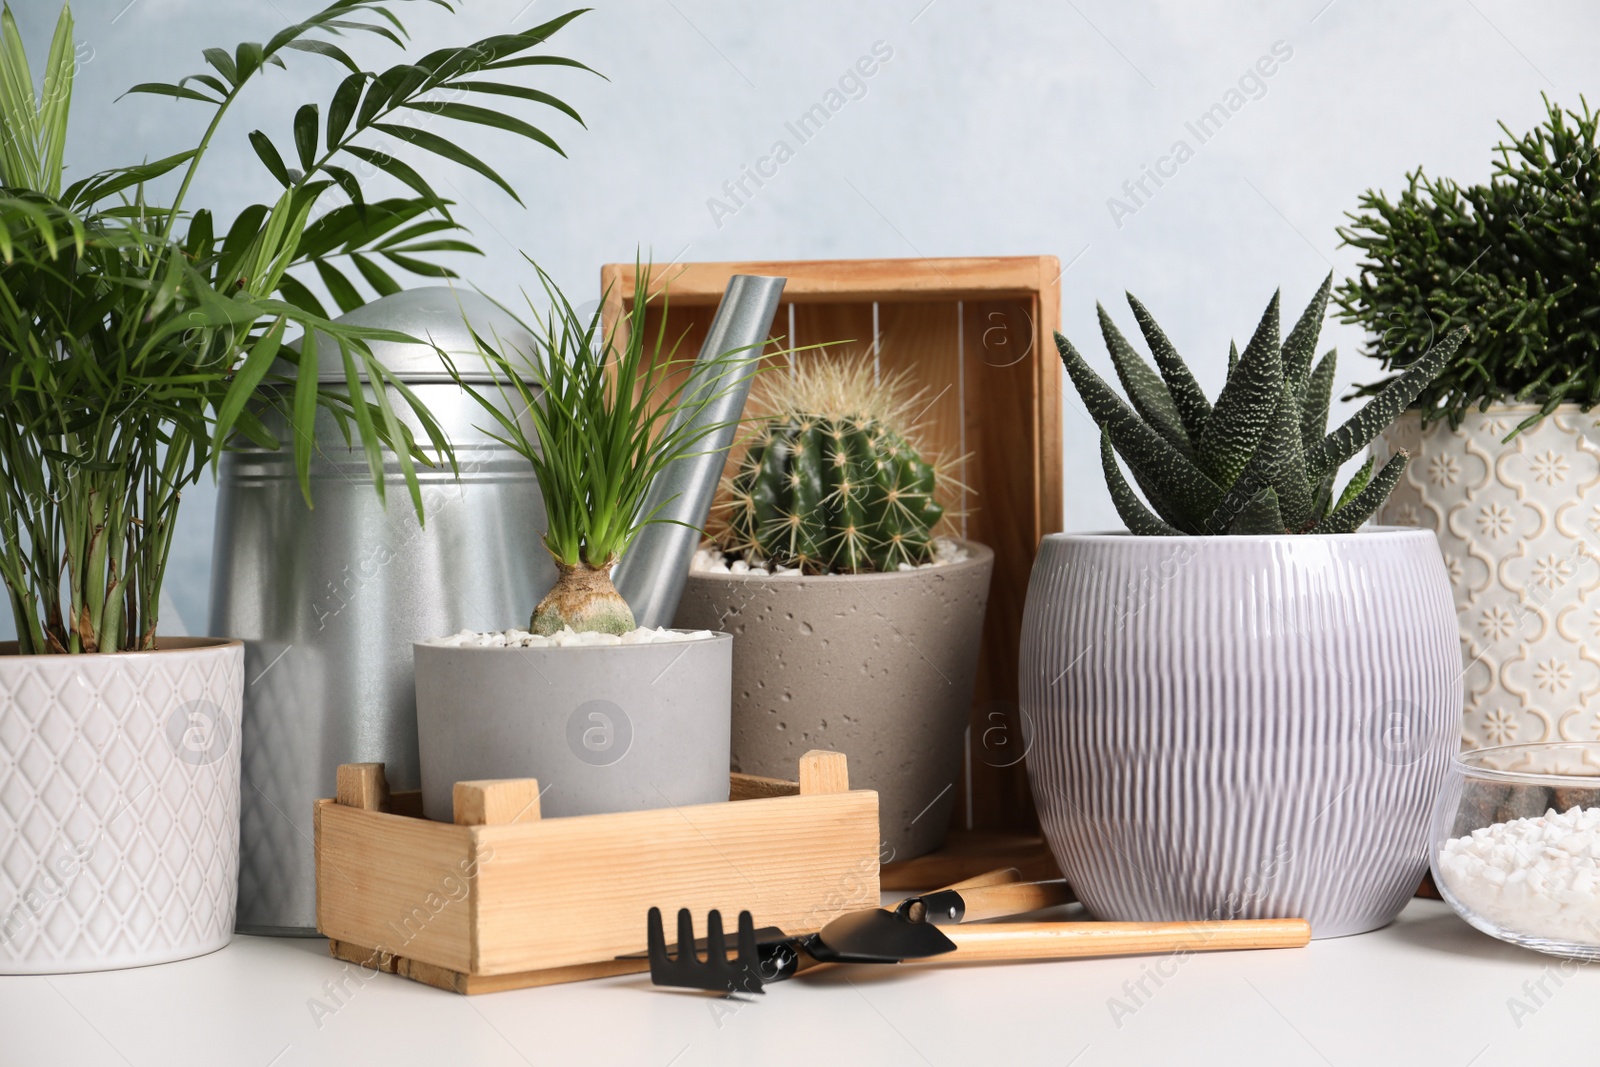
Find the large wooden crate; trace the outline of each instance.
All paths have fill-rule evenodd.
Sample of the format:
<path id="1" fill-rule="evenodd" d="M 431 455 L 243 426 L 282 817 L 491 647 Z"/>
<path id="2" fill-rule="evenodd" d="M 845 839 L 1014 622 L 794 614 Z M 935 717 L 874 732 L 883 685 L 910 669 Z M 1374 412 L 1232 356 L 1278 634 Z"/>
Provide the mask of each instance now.
<path id="1" fill-rule="evenodd" d="M 769 352 L 833 342 L 825 351 L 801 352 L 796 359 L 828 359 L 847 353 L 873 352 L 884 371 L 908 367 L 933 399 L 925 417 L 935 450 L 965 458 L 957 474 L 970 489 L 950 532 L 987 544 L 997 553 L 968 744 L 968 769 L 955 810 L 956 826 L 1023 831 L 1037 826 L 1021 758 L 1024 734 L 1017 706 L 1017 663 L 1024 598 L 1035 553 L 1042 535 L 1062 529 L 1062 368 L 1051 337 L 1060 320 L 1059 264 L 1054 256 L 1023 257 L 658 264 L 650 275 L 651 292 L 667 289 L 669 337 L 682 338 L 679 356 L 697 353 L 728 280 L 734 273 L 788 277 Z M 602 269 L 606 327 L 613 334 L 635 291 L 636 266 L 614 263 Z"/>
<path id="2" fill-rule="evenodd" d="M 849 789 L 845 756 L 816 750 L 800 758 L 798 783 L 733 774 L 728 803 L 541 820 L 538 783 L 531 779 L 457 783 L 453 824 L 422 818 L 419 791 L 389 794 L 381 763 L 340 766 L 335 799 L 318 800 L 314 814 L 318 931 L 330 939 L 330 953 L 370 971 L 386 971 L 461 993 L 481 993 L 647 970 L 643 958 L 619 959 L 646 949 L 646 914 L 656 906 L 668 917 L 687 907 L 701 930 L 711 908 L 732 918 L 749 909 L 758 926 L 777 926 L 792 934 L 811 933 L 846 911 L 876 906 L 880 900 L 877 793 Z"/>

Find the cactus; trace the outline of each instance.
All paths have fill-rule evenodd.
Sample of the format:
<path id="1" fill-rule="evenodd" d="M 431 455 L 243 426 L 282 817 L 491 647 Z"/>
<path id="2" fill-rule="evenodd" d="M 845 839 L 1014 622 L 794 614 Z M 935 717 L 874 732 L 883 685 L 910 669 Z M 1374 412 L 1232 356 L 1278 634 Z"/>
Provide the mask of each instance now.
<path id="1" fill-rule="evenodd" d="M 1130 294 L 1127 298 L 1156 362 L 1155 371 L 1137 354 L 1102 307 L 1098 309 L 1102 333 L 1131 406 L 1109 388 L 1061 333 L 1054 335 L 1061 357 L 1086 407 L 1101 429 L 1101 463 L 1115 506 L 1131 532 L 1142 535 L 1348 533 L 1368 520 L 1397 482 L 1409 457 L 1402 451 L 1375 472 L 1370 458 L 1336 498 L 1332 490 L 1337 470 L 1389 425 L 1445 367 L 1468 333 L 1462 326 L 1420 357 L 1332 434 L 1326 431 L 1336 357 L 1332 349 L 1313 367 L 1313 355 L 1332 284 L 1331 273 L 1287 337 L 1279 342 L 1279 297 L 1275 293 L 1244 353 L 1231 357 L 1228 378 L 1214 405 L 1204 396 L 1190 371 L 1147 310 Z M 1125 479 L 1115 459 L 1120 452 L 1144 495 L 1143 501 Z"/>
<path id="2" fill-rule="evenodd" d="M 931 560 L 932 531 L 946 512 L 936 497 L 949 484 L 937 461 L 926 460 L 915 443 L 918 429 L 909 415 L 922 396 L 909 390 L 905 374 L 891 376 L 875 384 L 872 362 L 862 357 L 830 362 L 814 360 L 792 377 L 775 374 L 763 381 L 762 406 L 770 413 L 757 423 L 744 456 L 728 485 L 730 549 L 769 563 L 816 573 L 891 571 Z"/>

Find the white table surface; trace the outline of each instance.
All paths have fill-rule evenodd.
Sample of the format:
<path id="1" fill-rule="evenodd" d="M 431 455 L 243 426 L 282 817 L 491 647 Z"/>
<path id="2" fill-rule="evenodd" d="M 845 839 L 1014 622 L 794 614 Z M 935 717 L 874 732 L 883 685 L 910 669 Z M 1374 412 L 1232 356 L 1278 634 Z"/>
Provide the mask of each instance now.
<path id="1" fill-rule="evenodd" d="M 940 1065 L 1041 1064 L 1085 1066 L 1161 1064 L 1382 1065 L 1441 1067 L 1600 1063 L 1600 969 L 1556 960 L 1496 942 L 1463 924 L 1441 903 L 1417 900 L 1386 930 L 1293 950 L 996 965 L 838 968 L 774 986 L 748 1003 L 652 988 L 644 975 L 470 997 L 457 996 L 387 974 L 359 982 L 327 954 L 325 941 L 240 937 L 219 953 L 175 964 L 103 974 L 0 978 L 0 1064 L 250 1067 L 305 1065 L 620 1065 L 654 1067 L 724 1064 L 754 1067 L 830 1064 Z M 1157 964 L 1173 975 L 1136 1002 L 1124 988 Z M 326 987 L 343 977 L 349 989 L 336 1009 Z M 1112 997 L 1135 1010 L 1113 1019 Z M 1512 997 L 1528 1010 L 1513 1014 Z"/>

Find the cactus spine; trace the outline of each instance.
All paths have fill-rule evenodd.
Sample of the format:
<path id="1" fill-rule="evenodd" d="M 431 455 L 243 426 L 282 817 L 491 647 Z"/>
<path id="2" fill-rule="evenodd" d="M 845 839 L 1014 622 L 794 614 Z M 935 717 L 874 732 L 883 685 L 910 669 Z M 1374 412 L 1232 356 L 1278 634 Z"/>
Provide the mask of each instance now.
<path id="1" fill-rule="evenodd" d="M 815 573 L 889 571 L 926 562 L 932 557 L 932 531 L 946 512 L 936 498 L 941 480 L 937 464 L 926 460 L 913 443 L 918 429 L 907 416 L 921 394 L 910 395 L 903 374 L 875 384 L 872 363 L 860 358 L 833 362 L 815 361 L 794 377 L 768 379 L 762 404 L 771 414 L 758 423 L 731 484 L 730 548 L 767 562 Z"/>

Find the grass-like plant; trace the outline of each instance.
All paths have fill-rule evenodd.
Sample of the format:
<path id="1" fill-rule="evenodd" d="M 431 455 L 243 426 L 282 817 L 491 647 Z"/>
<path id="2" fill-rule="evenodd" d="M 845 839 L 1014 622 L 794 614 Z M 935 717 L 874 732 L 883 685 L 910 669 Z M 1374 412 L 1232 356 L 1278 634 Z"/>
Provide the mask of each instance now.
<path id="1" fill-rule="evenodd" d="M 23 653 L 104 652 L 155 648 L 159 595 L 182 491 L 238 436 L 264 447 L 292 447 L 302 488 L 309 496 L 314 417 L 328 411 L 361 443 L 381 494 L 385 449 L 397 456 L 415 509 L 422 510 L 414 463 L 452 458 L 439 427 L 410 391 L 372 357 L 368 342 L 404 335 L 336 325 L 294 271 L 314 270 L 343 311 L 365 299 L 334 259 L 346 260 L 374 292 L 397 292 L 400 286 L 379 262 L 420 275 L 449 274 L 430 259 L 438 252 L 471 251 L 445 201 L 395 150 L 430 152 L 507 184 L 484 163 L 429 127 L 445 121 L 498 128 L 553 147 L 548 135 L 505 111 L 461 103 L 463 94 L 478 93 L 575 112 L 546 93 L 496 78 L 495 72 L 579 63 L 535 51 L 576 12 L 526 31 L 435 51 L 380 72 L 363 71 L 336 41 L 363 32 L 403 46 L 405 30 L 394 9 L 417 0 L 340 0 L 264 42 L 204 52 L 209 70 L 174 83 L 145 83 L 132 90 L 203 103 L 212 113 L 196 147 L 156 161 L 104 171 L 64 185 L 64 154 L 74 69 L 71 11 L 63 7 L 38 90 L 10 11 L 0 16 L 0 506 L 0 565 Z M 326 111 L 306 103 L 293 116 L 294 170 L 267 136 L 258 130 L 249 139 L 283 190 L 274 203 L 249 206 L 227 224 L 185 204 L 191 185 L 225 116 L 249 86 L 302 54 L 349 69 Z M 366 197 L 358 163 L 401 180 L 410 195 L 377 200 Z M 289 432 L 279 442 L 262 418 L 264 402 L 281 407 Z M 318 385 L 318 366 L 330 359 L 343 369 L 343 383 Z M 430 451 L 425 451 L 395 408 L 409 405 Z M 297 350 L 288 343 L 296 329 L 306 338 Z"/>
<path id="2" fill-rule="evenodd" d="M 496 381 L 494 393 L 479 392 L 454 371 L 457 382 L 490 414 L 500 431 L 490 435 L 532 463 L 548 517 L 542 541 L 558 568 L 558 582 L 533 610 L 530 631 L 547 635 L 564 629 L 622 634 L 636 628 L 631 609 L 612 584 L 611 570 L 640 531 L 650 523 L 671 521 L 643 509 L 654 478 L 673 463 L 697 453 L 705 440 L 728 424 L 702 422 L 694 416 L 736 383 L 727 381 L 726 364 L 745 350 L 734 350 L 703 362 L 677 353 L 680 341 L 667 336 L 668 294 L 650 295 L 647 269 L 638 269 L 631 308 L 611 336 L 602 338 L 602 310 L 583 317 L 542 269 L 536 268 L 551 308 L 542 314 L 530 299 L 531 322 L 517 321 L 537 341 L 533 352 L 519 351 L 499 338 L 475 334 L 478 349 Z M 654 330 L 647 321 L 652 312 L 658 318 Z"/>
<path id="3" fill-rule="evenodd" d="M 1396 199 L 1369 189 L 1339 235 L 1364 255 L 1359 274 L 1340 285 L 1337 299 L 1344 321 L 1360 323 L 1369 333 L 1367 353 L 1395 374 L 1414 363 L 1436 338 L 1470 322 L 1473 331 L 1441 373 L 1417 398 L 1424 425 L 1443 417 L 1455 428 L 1468 410 L 1506 401 L 1538 403 L 1541 410 L 1520 422 L 1510 436 L 1534 424 L 1563 404 L 1576 404 L 1586 412 L 1600 402 L 1600 256 L 1600 159 L 1597 155 L 1597 116 L 1582 102 L 1582 112 L 1566 111 L 1546 100 L 1546 121 L 1520 138 L 1502 123 L 1506 138 L 1497 148 L 1490 182 L 1465 186 L 1415 170 Z M 1392 377 L 1359 389 L 1357 395 L 1371 395 L 1385 387 Z"/>
<path id="4" fill-rule="evenodd" d="M 1461 346 L 1467 331 L 1460 328 L 1425 354 L 1336 430 L 1326 431 L 1337 354 L 1333 350 L 1312 362 L 1332 283 L 1331 273 L 1288 335 L 1280 344 L 1279 296 L 1275 293 L 1243 354 L 1230 356 L 1228 379 L 1214 404 L 1204 395 L 1188 367 L 1146 308 L 1129 293 L 1127 298 L 1160 372 L 1151 368 L 1124 337 L 1103 307 L 1097 305 L 1102 333 L 1131 407 L 1098 376 L 1062 333 L 1054 335 L 1063 362 L 1088 411 L 1102 429 L 1101 461 L 1114 504 L 1131 533 L 1142 535 L 1348 534 L 1366 522 L 1395 486 L 1408 458 L 1402 450 L 1375 473 L 1371 458 L 1336 497 L 1333 492 L 1336 473 L 1412 402 Z M 1145 495 L 1143 501 L 1129 486 L 1115 460 L 1119 452 Z"/>

